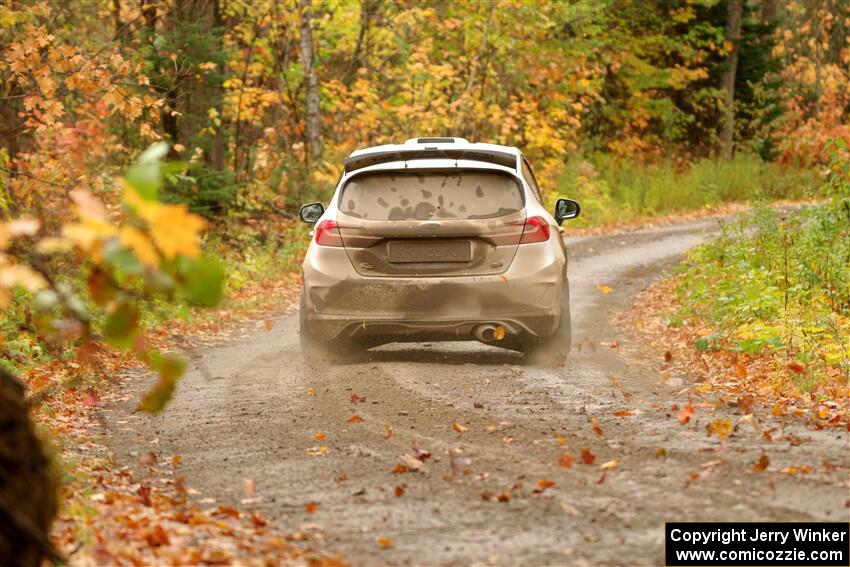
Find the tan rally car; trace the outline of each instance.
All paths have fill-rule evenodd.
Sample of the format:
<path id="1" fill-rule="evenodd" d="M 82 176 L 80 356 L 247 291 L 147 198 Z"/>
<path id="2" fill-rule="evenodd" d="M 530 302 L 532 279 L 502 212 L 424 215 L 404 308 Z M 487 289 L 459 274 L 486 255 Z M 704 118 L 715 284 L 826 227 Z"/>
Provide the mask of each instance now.
<path id="1" fill-rule="evenodd" d="M 300 305 L 301 345 L 306 351 L 336 353 L 398 341 L 474 340 L 525 352 L 542 349 L 566 355 L 570 347 L 570 322 L 567 255 L 560 225 L 563 220 L 576 217 L 581 210 L 576 201 L 558 198 L 553 215 L 542 206 L 539 188 L 527 160 L 517 148 L 469 142 L 461 138 L 417 138 L 398 145 L 384 145 L 356 151 L 345 161 L 345 168 L 328 207 L 315 202 L 301 207 L 301 219 L 316 226 L 303 266 L 304 282 Z"/>

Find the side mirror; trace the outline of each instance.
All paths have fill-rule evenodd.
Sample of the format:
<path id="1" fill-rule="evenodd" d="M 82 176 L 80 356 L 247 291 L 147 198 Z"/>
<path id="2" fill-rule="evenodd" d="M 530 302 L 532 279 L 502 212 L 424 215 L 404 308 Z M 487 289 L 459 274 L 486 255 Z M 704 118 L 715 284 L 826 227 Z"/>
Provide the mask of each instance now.
<path id="1" fill-rule="evenodd" d="M 565 220 L 578 217 L 581 211 L 581 207 L 577 201 L 571 199 L 561 198 L 556 201 L 554 215 L 556 222 L 560 225 Z"/>
<path id="2" fill-rule="evenodd" d="M 320 203 L 311 203 L 302 206 L 299 211 L 299 215 L 302 221 L 306 223 L 312 224 L 316 223 L 323 214 L 325 210 L 323 205 Z"/>

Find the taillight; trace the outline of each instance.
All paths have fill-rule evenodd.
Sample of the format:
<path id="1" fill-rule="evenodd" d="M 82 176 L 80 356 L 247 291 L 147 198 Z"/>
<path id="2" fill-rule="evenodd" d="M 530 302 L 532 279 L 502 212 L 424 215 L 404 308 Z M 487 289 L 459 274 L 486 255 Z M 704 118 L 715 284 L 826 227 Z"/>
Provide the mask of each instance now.
<path id="1" fill-rule="evenodd" d="M 536 216 L 527 218 L 524 224 L 522 235 L 519 243 L 522 244 L 535 243 L 548 241 L 550 234 L 550 229 L 548 224 L 544 218 L 539 216 Z"/>
<path id="2" fill-rule="evenodd" d="M 315 243 L 322 246 L 327 246 L 342 247 L 343 245 L 337 222 L 333 220 L 325 220 L 316 225 L 315 231 Z"/>

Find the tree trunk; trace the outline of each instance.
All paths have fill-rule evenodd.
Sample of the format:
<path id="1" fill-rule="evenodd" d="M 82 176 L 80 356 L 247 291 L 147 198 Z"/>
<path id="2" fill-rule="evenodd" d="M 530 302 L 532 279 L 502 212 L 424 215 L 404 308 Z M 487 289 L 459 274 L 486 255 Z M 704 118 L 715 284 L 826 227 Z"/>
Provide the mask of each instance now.
<path id="1" fill-rule="evenodd" d="M 322 151 L 320 125 L 319 86 L 316 68 L 316 59 L 313 47 L 312 20 L 311 0 L 300 0 L 300 20 L 301 24 L 300 53 L 301 62 L 307 87 L 306 106 L 306 122 L 305 126 L 310 158 L 315 161 L 321 160 Z"/>
<path id="2" fill-rule="evenodd" d="M 113 10 L 113 15 L 114 27 L 115 31 L 113 37 L 117 38 L 120 35 L 122 26 L 121 15 L 121 0 L 113 0 L 112 4 Z"/>
<path id="3" fill-rule="evenodd" d="M 779 14 L 780 4 L 780 0 L 763 0 L 761 15 L 761 19 L 762 23 L 770 23 L 775 21 Z"/>
<path id="4" fill-rule="evenodd" d="M 30 405 L 26 399 L 23 385 L 0 365 L 0 453 L 0 561 L 6 567 L 39 567 L 45 558 L 55 562 L 65 562 L 49 539 L 49 529 L 58 508 L 56 480 L 51 472 L 49 459 L 37 435 L 30 417 Z"/>
<path id="5" fill-rule="evenodd" d="M 721 88 L 725 94 L 724 115 L 720 135 L 720 153 L 724 159 L 731 159 L 734 151 L 735 114 L 734 110 L 735 94 L 735 84 L 741 36 L 741 24 L 743 8 L 743 0 L 728 0 L 727 11 L 726 39 L 732 46 L 727 56 L 725 69 L 721 78 Z"/>

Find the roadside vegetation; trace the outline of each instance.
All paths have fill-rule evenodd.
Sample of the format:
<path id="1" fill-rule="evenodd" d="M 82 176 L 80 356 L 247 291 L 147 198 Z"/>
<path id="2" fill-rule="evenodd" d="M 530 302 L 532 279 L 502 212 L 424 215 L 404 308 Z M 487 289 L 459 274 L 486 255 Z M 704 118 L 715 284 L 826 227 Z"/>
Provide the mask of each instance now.
<path id="1" fill-rule="evenodd" d="M 819 423 L 843 424 L 850 416 L 850 199 L 850 155 L 845 142 L 832 143 L 828 177 L 819 194 L 822 204 L 779 209 L 765 202 L 722 227 L 721 237 L 694 249 L 674 277 L 654 285 L 638 299 L 631 323 L 658 345 L 678 346 L 677 358 L 681 357 L 704 391 L 715 389 L 751 407 L 755 400 L 772 407 L 774 415 L 781 416 L 790 411 L 803 412 Z"/>

